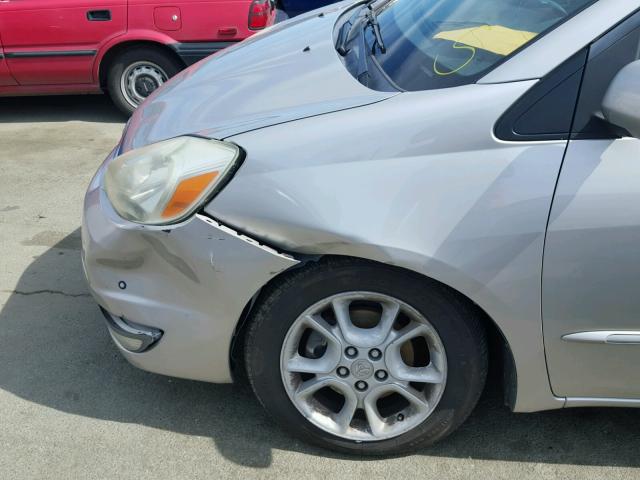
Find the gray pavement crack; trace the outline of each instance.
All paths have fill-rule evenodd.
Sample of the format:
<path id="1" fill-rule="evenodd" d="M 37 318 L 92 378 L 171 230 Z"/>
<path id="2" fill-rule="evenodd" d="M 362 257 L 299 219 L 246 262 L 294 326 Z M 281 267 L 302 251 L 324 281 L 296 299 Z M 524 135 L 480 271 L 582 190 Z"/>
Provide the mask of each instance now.
<path id="1" fill-rule="evenodd" d="M 43 294 L 62 295 L 62 296 L 78 298 L 76 297 L 91 297 L 90 293 L 68 293 L 63 291 L 47 289 L 43 289 L 41 290 L 29 291 L 29 292 L 17 290 L 2 290 L 3 293 L 17 294 L 18 295 L 27 296 Z"/>

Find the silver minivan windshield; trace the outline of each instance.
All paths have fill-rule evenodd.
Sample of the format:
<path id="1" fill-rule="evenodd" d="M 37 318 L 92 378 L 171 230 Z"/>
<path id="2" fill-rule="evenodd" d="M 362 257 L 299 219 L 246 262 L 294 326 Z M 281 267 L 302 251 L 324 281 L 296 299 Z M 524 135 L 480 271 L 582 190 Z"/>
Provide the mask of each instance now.
<path id="1" fill-rule="evenodd" d="M 377 11 L 379 34 L 365 22 L 361 24 L 365 43 L 373 64 L 382 71 L 383 75 L 399 89 L 411 91 L 435 89 L 456 86 L 475 82 L 499 63 L 594 2 L 594 0 L 390 0 Z M 384 43 L 384 49 L 379 46 L 380 36 Z"/>

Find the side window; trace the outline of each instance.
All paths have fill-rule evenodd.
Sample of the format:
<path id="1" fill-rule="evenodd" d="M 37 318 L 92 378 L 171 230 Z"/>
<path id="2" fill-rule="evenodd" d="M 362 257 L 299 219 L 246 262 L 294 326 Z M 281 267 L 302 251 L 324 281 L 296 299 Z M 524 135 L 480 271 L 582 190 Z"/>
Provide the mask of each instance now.
<path id="1" fill-rule="evenodd" d="M 602 102 L 607 89 L 618 72 L 625 66 L 639 58 L 640 54 L 640 14 L 636 13 L 591 45 L 584 75 L 572 131 L 572 138 L 579 139 L 589 139 L 616 138 L 620 136 L 615 127 L 605 121 L 601 111 Z"/>

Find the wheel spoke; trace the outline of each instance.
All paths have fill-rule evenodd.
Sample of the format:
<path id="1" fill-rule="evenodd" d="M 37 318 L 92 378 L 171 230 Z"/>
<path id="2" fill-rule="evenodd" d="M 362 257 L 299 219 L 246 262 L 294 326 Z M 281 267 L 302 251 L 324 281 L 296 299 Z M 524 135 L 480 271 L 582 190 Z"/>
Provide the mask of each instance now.
<path id="1" fill-rule="evenodd" d="M 356 395 L 350 388 L 341 385 L 337 389 L 345 397 L 345 402 L 341 410 L 334 418 L 336 424 L 340 433 L 345 433 L 349 428 L 358 406 L 358 400 Z"/>
<path id="2" fill-rule="evenodd" d="M 319 390 L 331 384 L 334 380 L 330 377 L 320 377 L 318 378 L 314 378 L 306 381 L 299 386 L 295 393 L 295 397 L 299 400 L 303 400 L 311 396 Z"/>
<path id="3" fill-rule="evenodd" d="M 433 384 L 441 384 L 444 380 L 444 374 L 432 363 L 425 367 L 411 367 L 404 364 L 404 362 L 394 362 L 388 361 L 388 365 L 391 375 L 398 380 L 409 382 L 415 382 Z"/>
<path id="4" fill-rule="evenodd" d="M 429 352 L 432 357 L 430 364 L 424 367 L 415 367 L 406 364 L 402 358 L 401 351 L 403 344 L 415 338 L 424 337 L 428 339 L 431 334 L 431 330 L 425 325 L 414 322 L 398 332 L 395 332 L 394 337 L 387 350 L 386 355 L 387 366 L 391 375 L 398 380 L 409 382 L 416 382 L 434 384 L 440 384 L 444 382 L 444 374 L 442 368 L 442 358 L 441 353 L 435 350 Z"/>
<path id="5" fill-rule="evenodd" d="M 329 373 L 337 366 L 338 360 L 335 356 L 326 354 L 317 359 L 306 358 L 297 354 L 287 361 L 286 366 L 287 371 L 298 373 L 323 374 Z"/>
<path id="6" fill-rule="evenodd" d="M 304 324 L 308 327 L 314 330 L 318 333 L 322 335 L 327 340 L 331 342 L 339 342 L 338 338 L 336 338 L 333 327 L 321 317 L 318 315 L 306 315 L 304 318 Z"/>
<path id="7" fill-rule="evenodd" d="M 414 406 L 418 413 L 422 413 L 429 410 L 429 404 L 422 393 L 415 389 L 409 386 L 404 386 L 395 384 L 394 387 L 395 391 L 402 396 L 411 404 Z"/>
<path id="8" fill-rule="evenodd" d="M 350 343 L 357 343 L 353 341 L 358 335 L 357 328 L 353 324 L 350 317 L 349 307 L 351 302 L 343 299 L 335 299 L 331 302 L 333 308 L 338 326 L 345 340 Z"/>
<path id="9" fill-rule="evenodd" d="M 286 363 L 286 370 L 290 372 L 302 373 L 321 374 L 328 373 L 337 367 L 341 354 L 342 349 L 340 341 L 334 334 L 333 327 L 318 315 L 307 315 L 302 319 L 300 333 L 306 328 L 310 328 L 327 340 L 327 346 L 326 350 L 322 356 L 318 358 L 310 358 L 301 356 L 297 351 L 292 352 L 292 356 Z"/>
<path id="10" fill-rule="evenodd" d="M 387 338 L 390 334 L 393 326 L 397 318 L 398 314 L 400 310 L 400 305 L 395 302 L 386 302 L 382 304 L 383 309 L 380 321 L 376 328 L 378 334 L 383 340 Z"/>
<path id="11" fill-rule="evenodd" d="M 371 432 L 375 436 L 384 436 L 385 430 L 388 426 L 378 412 L 377 403 L 378 399 L 387 391 L 381 388 L 374 390 L 367 395 L 364 400 L 364 408 L 366 416 Z"/>
<path id="12" fill-rule="evenodd" d="M 427 326 L 414 322 L 407 326 L 401 330 L 394 332 L 392 342 L 394 344 L 400 345 L 414 338 L 422 336 L 426 336 L 429 334 L 429 330 Z"/>
<path id="13" fill-rule="evenodd" d="M 354 325 L 351 318 L 349 308 L 351 301 L 339 298 L 332 301 L 332 305 L 336 318 L 339 327 L 343 337 L 347 343 L 360 347 L 372 347 L 380 344 L 389 336 L 398 314 L 400 310 L 400 304 L 390 301 L 380 302 L 382 309 L 381 317 L 378 323 L 374 328 L 368 329 L 360 328 Z"/>

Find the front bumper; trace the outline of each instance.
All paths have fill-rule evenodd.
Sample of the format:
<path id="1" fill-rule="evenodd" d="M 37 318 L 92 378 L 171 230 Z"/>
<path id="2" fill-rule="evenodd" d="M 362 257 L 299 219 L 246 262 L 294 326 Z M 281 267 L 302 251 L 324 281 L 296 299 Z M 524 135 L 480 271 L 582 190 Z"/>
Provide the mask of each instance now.
<path id="1" fill-rule="evenodd" d="M 172 376 L 220 383 L 231 382 L 230 349 L 234 331 L 245 307 L 262 287 L 281 272 L 295 265 L 297 261 L 238 233 L 205 216 L 198 215 L 179 225 L 167 227 L 149 227 L 127 222 L 116 214 L 101 187 L 102 167 L 89 187 L 85 200 L 82 230 L 82 261 L 91 292 L 100 306 L 114 319 L 120 319 L 125 330 L 132 326 L 142 332 L 161 332 L 158 337 L 138 354 L 125 348 L 112 323 L 110 330 L 116 344 L 124 356 L 134 365 L 145 370 Z"/>

